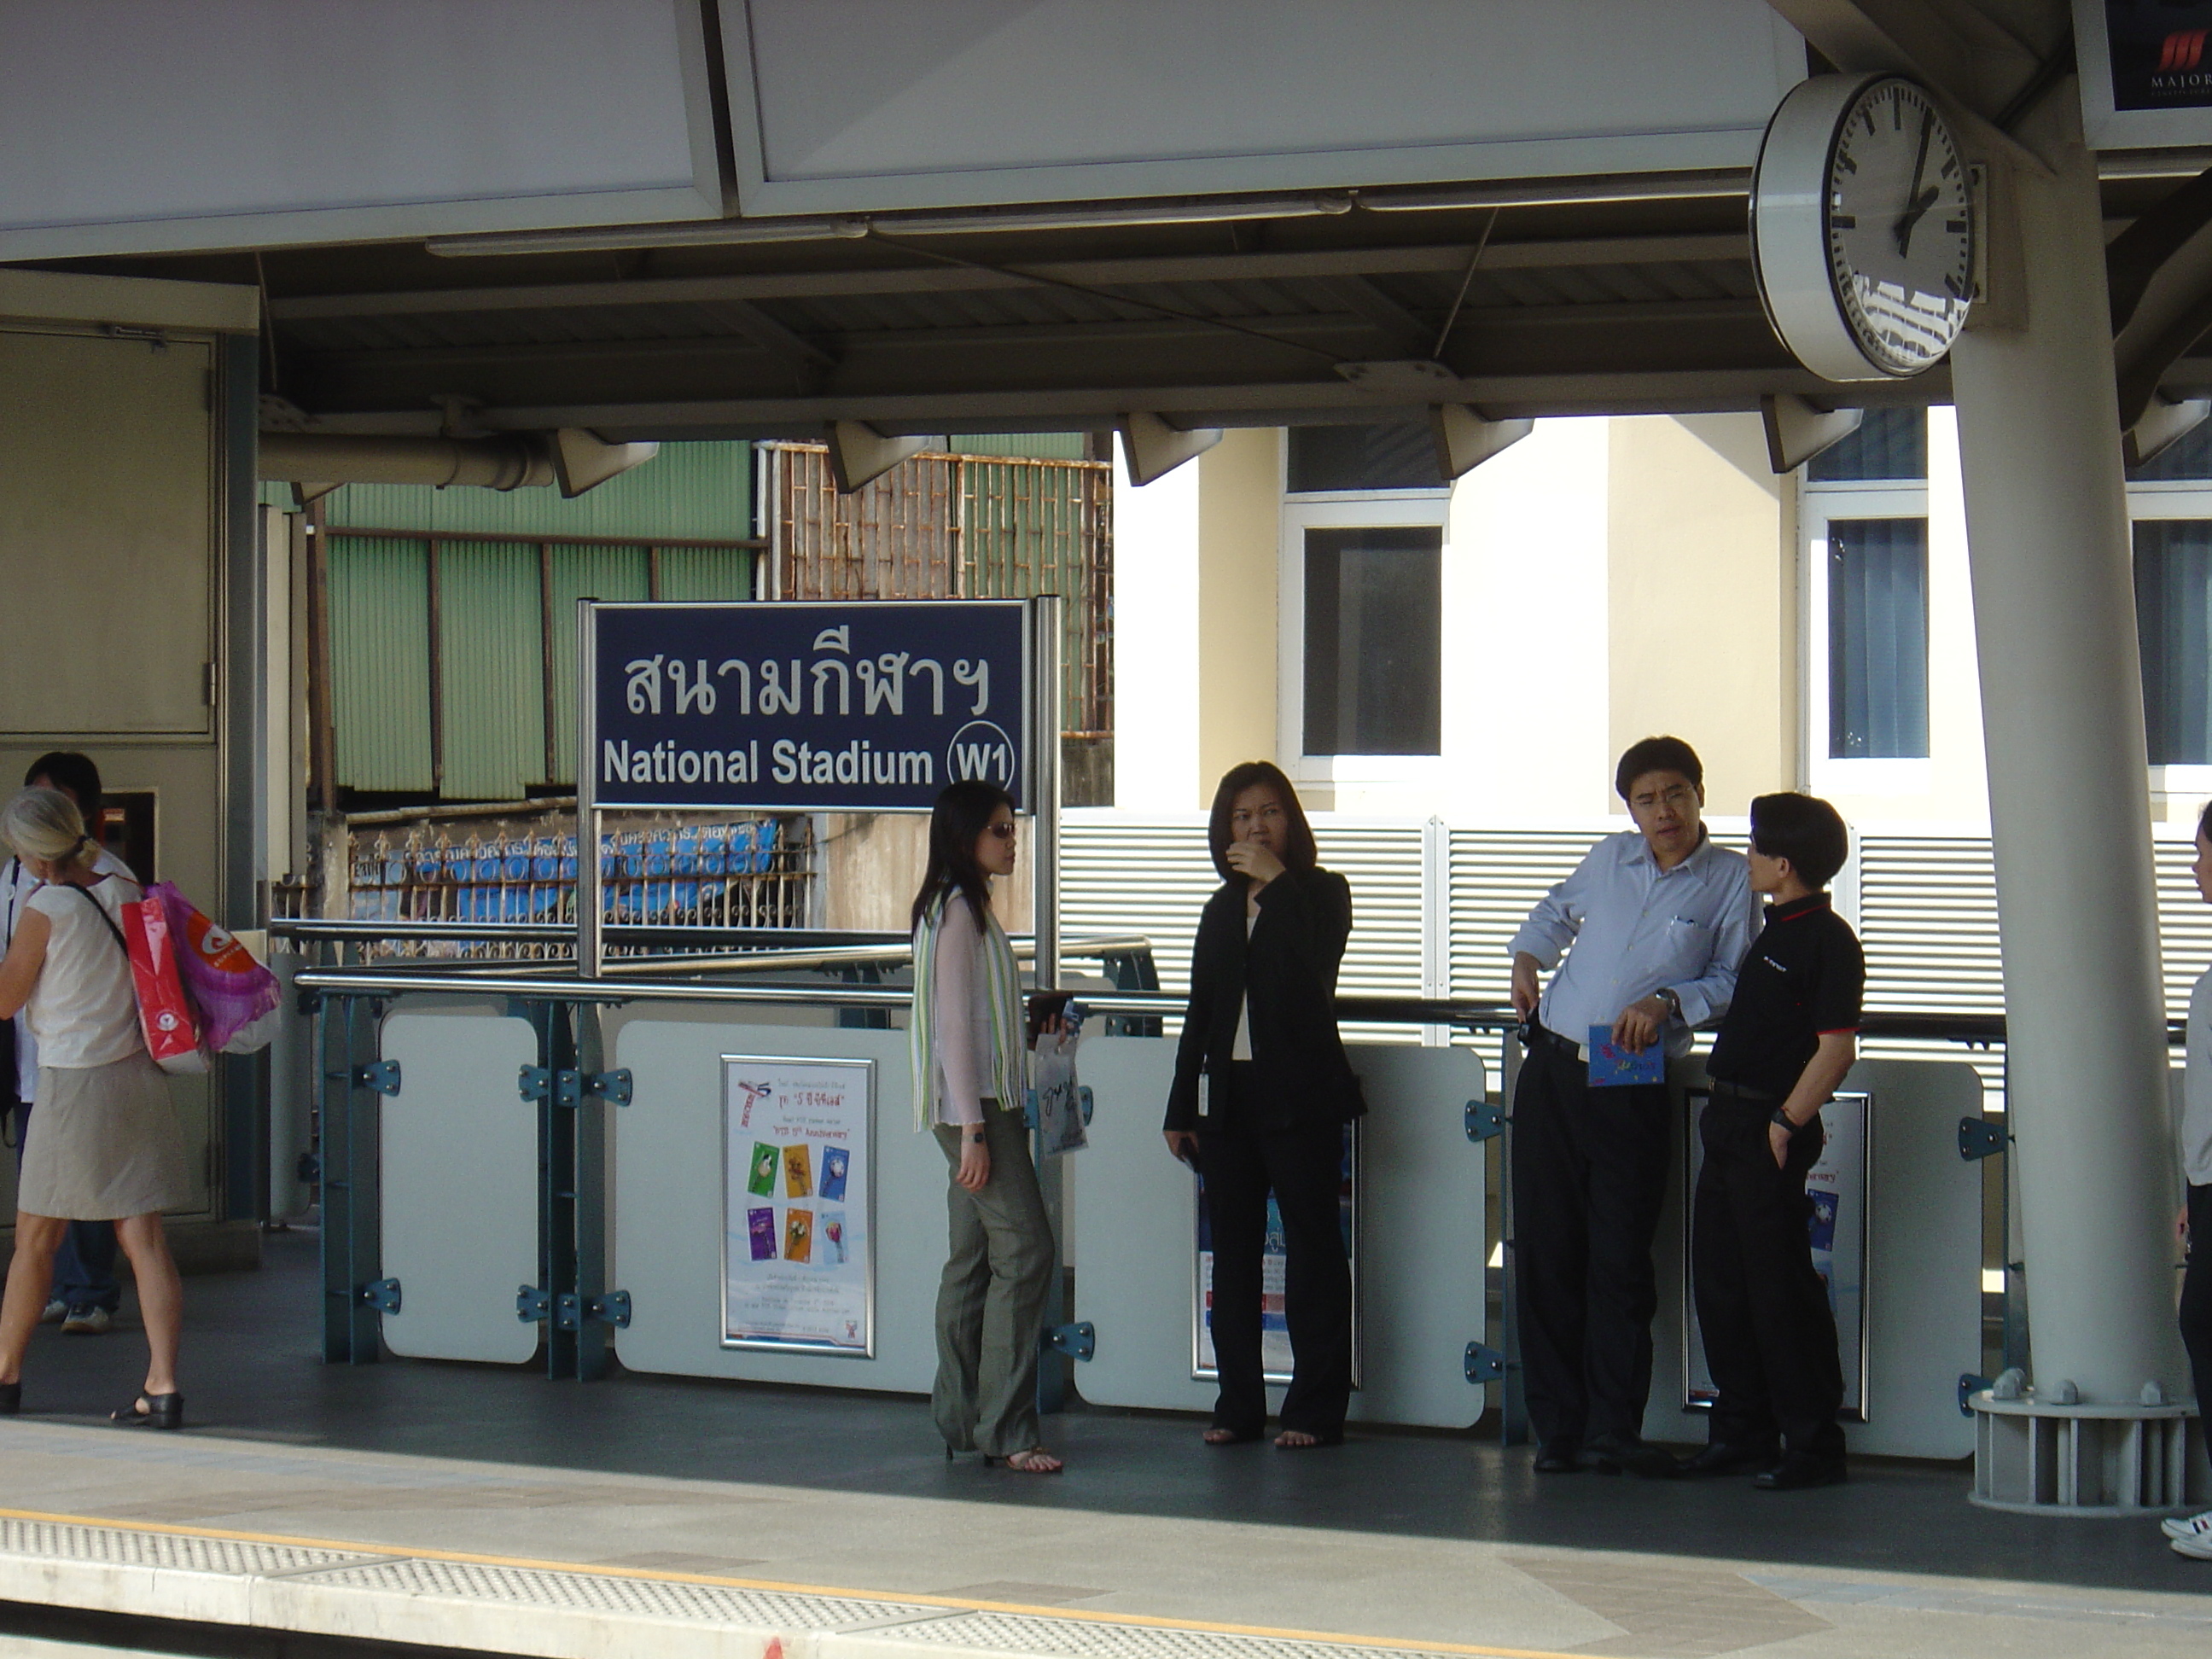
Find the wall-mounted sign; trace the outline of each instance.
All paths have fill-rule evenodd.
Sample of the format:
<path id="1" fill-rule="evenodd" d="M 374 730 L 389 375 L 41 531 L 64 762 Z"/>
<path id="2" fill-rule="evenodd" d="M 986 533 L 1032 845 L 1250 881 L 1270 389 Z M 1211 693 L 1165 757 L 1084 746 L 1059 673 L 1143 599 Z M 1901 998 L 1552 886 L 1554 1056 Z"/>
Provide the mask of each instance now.
<path id="1" fill-rule="evenodd" d="M 1029 801 L 1029 609 L 1022 601 L 894 603 L 585 604 L 589 720 L 584 738 L 595 807 L 866 811 L 929 810 L 947 783 L 977 777 L 1001 785 L 1025 811 Z"/>
<path id="2" fill-rule="evenodd" d="M 823 1352 L 872 1358 L 872 1060 L 723 1056 L 724 1195 L 723 1346 Z"/>
<path id="3" fill-rule="evenodd" d="M 2212 3 L 2174 3 L 2174 0 L 2075 0 L 2075 27 L 2085 131 L 2092 146 L 2101 149 L 2190 146 L 2212 143 Z"/>

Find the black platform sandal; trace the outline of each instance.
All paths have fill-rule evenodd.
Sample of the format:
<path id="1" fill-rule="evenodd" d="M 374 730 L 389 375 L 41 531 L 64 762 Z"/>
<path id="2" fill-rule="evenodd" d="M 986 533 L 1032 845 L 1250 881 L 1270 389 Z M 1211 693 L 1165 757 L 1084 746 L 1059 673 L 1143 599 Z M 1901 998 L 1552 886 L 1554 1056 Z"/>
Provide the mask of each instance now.
<path id="1" fill-rule="evenodd" d="M 129 1404 L 112 1413 L 111 1420 L 118 1425 L 149 1427 L 159 1430 L 177 1430 L 183 1426 L 184 1396 L 179 1391 L 164 1394 L 142 1393 Z"/>

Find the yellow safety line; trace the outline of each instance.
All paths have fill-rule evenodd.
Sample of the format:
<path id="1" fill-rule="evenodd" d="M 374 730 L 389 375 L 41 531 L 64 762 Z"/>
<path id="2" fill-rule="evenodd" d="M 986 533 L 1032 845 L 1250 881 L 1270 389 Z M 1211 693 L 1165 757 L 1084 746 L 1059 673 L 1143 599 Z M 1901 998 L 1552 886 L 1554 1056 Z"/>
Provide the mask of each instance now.
<path id="1" fill-rule="evenodd" d="M 892 1590 L 868 1589 L 514 1557 L 21 1510 L 0 1507 L 0 1518 L 375 1555 L 394 1559 L 417 1559 L 659 1582 L 703 1584 L 851 1600 L 902 1602 L 969 1611 L 1006 1613 L 1077 1622 L 1188 1631 L 1501 1659 L 1587 1659 L 1560 1651 L 1378 1637 L 1033 1605 Z"/>

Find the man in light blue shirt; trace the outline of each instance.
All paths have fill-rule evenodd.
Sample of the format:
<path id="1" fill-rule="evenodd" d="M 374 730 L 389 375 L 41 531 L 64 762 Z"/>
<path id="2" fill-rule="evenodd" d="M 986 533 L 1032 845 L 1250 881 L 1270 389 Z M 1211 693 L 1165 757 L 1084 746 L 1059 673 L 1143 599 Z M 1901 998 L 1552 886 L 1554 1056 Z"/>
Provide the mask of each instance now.
<path id="1" fill-rule="evenodd" d="M 1717 1022 L 1726 1011 L 1758 918 L 1745 858 L 1712 844 L 1703 823 L 1703 765 L 1686 742 L 1660 736 L 1632 745 L 1618 765 L 1615 782 L 1636 828 L 1599 842 L 1571 876 L 1539 902 L 1512 941 L 1512 999 L 1528 1045 L 1514 1096 L 1512 1157 L 1517 1307 L 1524 1383 L 1541 1473 L 1567 1473 L 1584 1466 L 1658 1477 L 1674 1473 L 1674 1459 L 1640 1438 L 1652 1364 L 1650 1327 L 1657 1300 L 1651 1254 L 1670 1156 L 1671 1108 L 1663 1082 L 1592 1086 L 1589 1063 L 1593 1032 L 1626 1050 L 1686 1053 L 1693 1028 Z M 1539 975 L 1559 966 L 1540 997 Z"/>

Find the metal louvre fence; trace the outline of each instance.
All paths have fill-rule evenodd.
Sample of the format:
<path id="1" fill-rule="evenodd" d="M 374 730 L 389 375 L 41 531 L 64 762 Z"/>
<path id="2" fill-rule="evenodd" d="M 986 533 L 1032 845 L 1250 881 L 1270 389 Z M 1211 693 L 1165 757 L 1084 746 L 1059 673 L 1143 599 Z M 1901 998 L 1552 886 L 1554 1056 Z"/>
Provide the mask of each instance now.
<path id="1" fill-rule="evenodd" d="M 1102 462 L 1024 457 L 988 457 L 931 452 L 914 456 L 850 495 L 838 495 L 824 445 L 763 444 L 769 538 L 769 594 L 785 599 L 839 600 L 1063 596 L 1063 684 L 1067 732 L 1098 735 L 1111 732 L 1113 696 L 1110 466 Z"/>
<path id="2" fill-rule="evenodd" d="M 1542 892 L 1567 875 L 1597 839 L 1626 827 L 1621 821 L 1591 820 L 1579 826 L 1449 830 L 1449 860 L 1424 859 L 1420 825 L 1357 821 L 1322 812 L 1312 817 L 1323 861 L 1352 881 L 1356 926 L 1343 972 L 1346 991 L 1412 991 L 1424 983 L 1424 963 L 1448 963 L 1449 987 L 1431 994 L 1503 1000 L 1510 986 L 1506 945 Z M 1994 873 L 1988 836 L 1875 833 L 1857 837 L 1857 921 L 1869 964 L 1868 1010 L 1974 1014 L 2003 1012 Z M 1072 931 L 1136 931 L 1152 935 L 1163 987 L 1184 988 L 1189 945 L 1200 908 L 1218 883 L 1207 859 L 1202 817 L 1070 812 L 1064 831 L 1063 925 Z M 2212 962 L 2212 908 L 2199 899 L 2190 871 L 2194 845 L 2175 837 L 2155 842 L 2162 963 L 2168 1018 L 2183 1018 L 2192 984 Z M 1716 841 L 1741 848 L 1741 826 L 1714 830 Z"/>
<path id="3" fill-rule="evenodd" d="M 518 815 L 506 817 L 380 823 L 354 828 L 349 864 L 348 917 L 354 921 L 574 925 L 578 849 L 574 819 Z M 739 819 L 669 814 L 632 817 L 602 833 L 601 853 L 607 921 L 638 926 L 800 928 L 810 923 L 815 876 L 811 820 L 803 815 Z M 568 944 L 501 941 L 391 941 L 368 947 L 371 959 L 438 957 L 541 959 L 571 955 Z M 635 948 L 611 946 L 609 956 L 637 953 Z"/>

